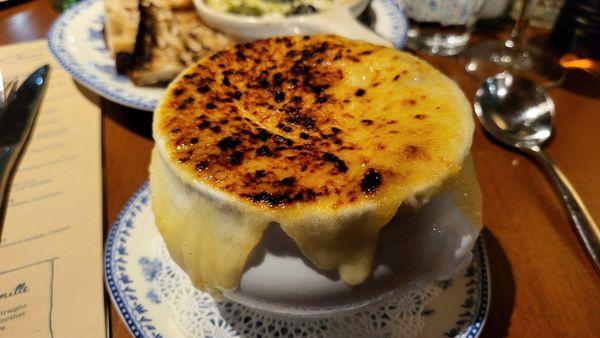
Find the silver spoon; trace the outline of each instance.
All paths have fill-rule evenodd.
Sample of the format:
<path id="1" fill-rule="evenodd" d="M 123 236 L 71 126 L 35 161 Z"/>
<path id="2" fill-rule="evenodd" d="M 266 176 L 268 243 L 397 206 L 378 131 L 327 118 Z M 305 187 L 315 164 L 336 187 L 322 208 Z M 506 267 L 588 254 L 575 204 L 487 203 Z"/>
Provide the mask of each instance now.
<path id="1" fill-rule="evenodd" d="M 487 78 L 476 92 L 474 106 L 476 114 L 484 128 L 494 139 L 508 146 L 520 150 L 535 159 L 545 171 L 556 187 L 570 215 L 573 227 L 591 259 L 595 265 L 596 271 L 600 273 L 600 231 L 583 204 L 577 193 L 564 175 L 542 151 L 541 146 L 551 138 L 553 130 L 554 103 L 544 90 L 533 82 L 521 77 L 505 72 Z"/>

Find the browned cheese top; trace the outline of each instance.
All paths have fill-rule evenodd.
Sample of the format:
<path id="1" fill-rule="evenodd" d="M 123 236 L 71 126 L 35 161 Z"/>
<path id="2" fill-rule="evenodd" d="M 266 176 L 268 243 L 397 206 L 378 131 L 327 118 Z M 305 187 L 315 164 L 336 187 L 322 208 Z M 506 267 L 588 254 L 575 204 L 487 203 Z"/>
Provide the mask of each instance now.
<path id="1" fill-rule="evenodd" d="M 155 138 L 170 162 L 184 177 L 207 185 L 239 200 L 262 207 L 275 208 L 315 204 L 336 209 L 369 200 L 384 199 L 388 196 L 407 197 L 440 182 L 447 176 L 458 171 L 471 142 L 472 124 L 468 102 L 455 84 L 422 60 L 392 49 L 334 36 L 295 37 L 274 38 L 240 45 L 204 59 L 185 71 L 171 83 L 161 104 L 155 113 Z"/>

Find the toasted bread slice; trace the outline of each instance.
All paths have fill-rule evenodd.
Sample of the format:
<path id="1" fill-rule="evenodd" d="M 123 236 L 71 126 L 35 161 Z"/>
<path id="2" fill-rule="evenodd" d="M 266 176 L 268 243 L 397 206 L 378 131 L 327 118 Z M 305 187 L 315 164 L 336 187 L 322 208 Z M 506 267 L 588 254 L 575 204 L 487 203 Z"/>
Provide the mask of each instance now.
<path id="1" fill-rule="evenodd" d="M 170 81 L 183 69 L 203 57 L 231 46 L 234 42 L 231 38 L 208 27 L 200 20 L 194 8 L 189 6 L 183 1 L 147 0 L 140 0 L 141 23 L 135 53 L 135 58 L 131 70 L 127 73 L 136 85 L 154 85 Z"/>
<path id="2" fill-rule="evenodd" d="M 105 14 L 105 38 L 108 48 L 115 58 L 117 71 L 124 74 L 130 66 L 132 62 L 140 20 L 140 15 L 138 7 L 139 0 L 104 0 Z"/>

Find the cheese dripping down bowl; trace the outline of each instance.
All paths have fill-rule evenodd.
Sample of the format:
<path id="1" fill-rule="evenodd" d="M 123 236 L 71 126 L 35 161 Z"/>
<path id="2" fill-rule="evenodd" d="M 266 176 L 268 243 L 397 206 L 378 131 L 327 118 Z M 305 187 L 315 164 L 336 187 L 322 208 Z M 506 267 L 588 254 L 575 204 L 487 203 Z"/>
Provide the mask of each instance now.
<path id="1" fill-rule="evenodd" d="M 394 49 L 331 35 L 278 37 L 242 44 L 199 61 L 172 81 L 154 114 L 153 133 L 156 143 L 150 168 L 152 203 L 157 225 L 173 260 L 188 274 L 195 287 L 219 298 L 225 297 L 262 311 L 292 316 L 312 316 L 349 311 L 381 301 L 401 291 L 449 278 L 471 259 L 470 253 L 481 228 L 481 197 L 469 153 L 474 128 L 470 105 L 456 84 L 424 61 Z"/>

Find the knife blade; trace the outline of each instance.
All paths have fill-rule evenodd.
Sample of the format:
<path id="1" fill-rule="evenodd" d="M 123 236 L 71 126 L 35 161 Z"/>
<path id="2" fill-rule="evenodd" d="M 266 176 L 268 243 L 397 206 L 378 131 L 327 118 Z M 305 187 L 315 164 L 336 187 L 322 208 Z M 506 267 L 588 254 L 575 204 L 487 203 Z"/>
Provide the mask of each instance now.
<path id="1" fill-rule="evenodd" d="M 23 83 L 18 89 L 0 117 L 0 240 L 1 238 L 9 192 L 13 177 L 24 149 L 28 141 L 40 106 L 46 89 L 50 70 L 50 65 L 44 65 L 33 72 Z"/>

